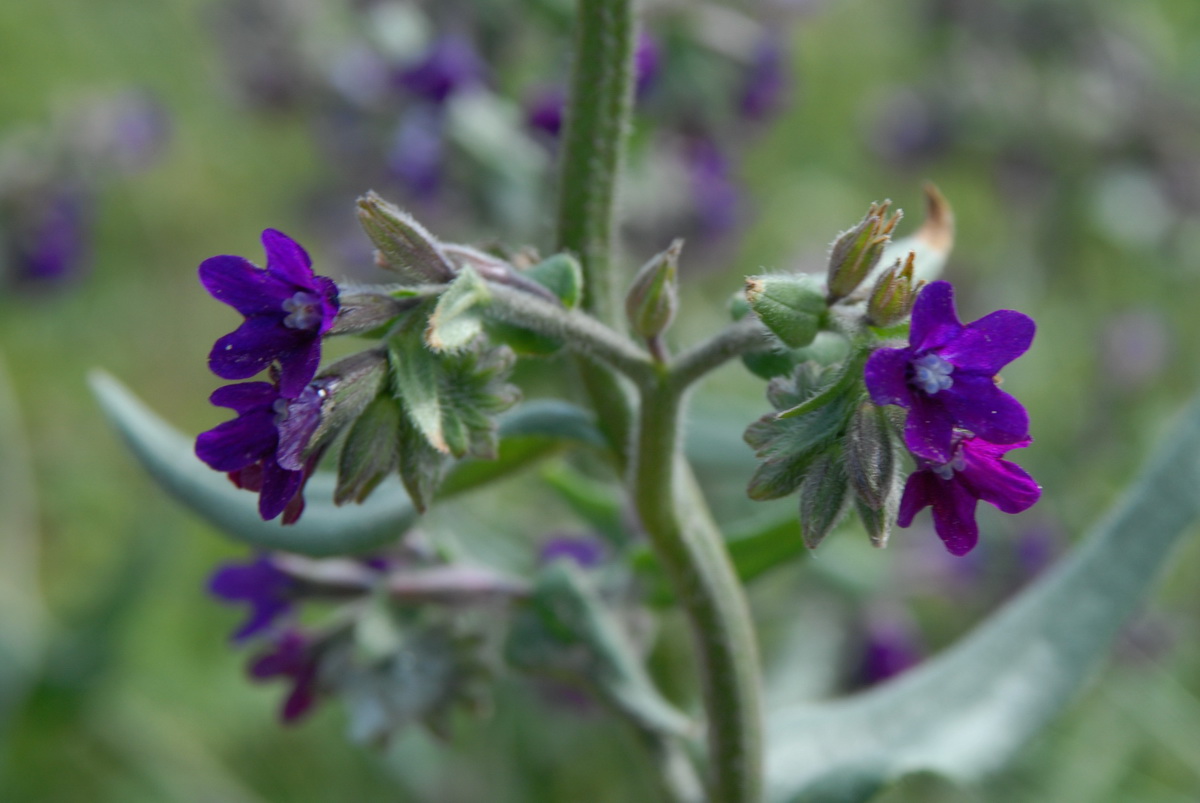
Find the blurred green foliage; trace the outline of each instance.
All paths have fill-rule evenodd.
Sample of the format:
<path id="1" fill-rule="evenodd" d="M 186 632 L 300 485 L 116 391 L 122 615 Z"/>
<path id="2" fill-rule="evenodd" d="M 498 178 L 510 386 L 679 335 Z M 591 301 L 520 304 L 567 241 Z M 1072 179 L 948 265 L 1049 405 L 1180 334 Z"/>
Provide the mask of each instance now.
<path id="1" fill-rule="evenodd" d="M 0 718 L 0 797 L 7 801 L 393 800 L 438 801 L 623 801 L 652 799 L 645 765 L 629 733 L 595 709 L 577 710 L 513 680 L 500 684 L 490 719 L 458 721 L 451 747 L 414 730 L 383 750 L 348 744 L 342 712 L 331 705 L 294 730 L 275 724 L 279 688 L 251 686 L 226 639 L 237 614 L 208 600 L 202 588 L 213 565 L 242 551 L 176 508 L 143 477 L 105 426 L 83 383 L 88 368 L 106 367 L 185 431 L 198 432 L 222 419 L 203 399 L 218 384 L 204 366 L 209 343 L 232 326 L 231 314 L 202 293 L 193 271 L 202 258 L 221 252 L 258 257 L 257 233 L 269 225 L 305 239 L 306 205 L 332 174 L 301 114 L 256 115 L 234 99 L 210 23 L 217 2 L 206 0 L 0 3 L 0 138 L 42 129 L 90 94 L 144 87 L 163 100 L 172 121 L 172 139 L 154 167 L 103 187 L 90 269 L 77 283 L 52 293 L 5 292 L 0 303 Z M 1200 82 L 1200 6 L 1192 0 L 1028 0 L 1006 4 L 951 0 L 889 5 L 853 0 L 815 8 L 794 23 L 795 102 L 751 144 L 740 167 L 751 221 L 740 236 L 715 245 L 691 272 L 685 248 L 679 343 L 724 325 L 724 302 L 746 275 L 768 270 L 821 269 L 827 244 L 873 201 L 889 197 L 919 220 L 921 181 L 932 178 L 956 207 L 959 239 L 947 270 L 968 321 L 998 307 L 1021 308 L 1040 323 L 1033 350 L 1004 376 L 1030 409 L 1036 442 L 1021 461 L 1046 488 L 1040 506 L 1016 520 L 982 512 L 985 565 L 966 578 L 947 569 L 928 528 L 899 531 L 889 551 L 872 551 L 856 527 L 833 535 L 819 554 L 757 581 L 753 593 L 777 698 L 812 696 L 845 687 L 864 611 L 900 609 L 915 620 L 929 650 L 949 643 L 1013 589 L 1014 542 L 1034 527 L 1053 533 L 1061 550 L 1113 499 L 1170 414 L 1200 383 Z M 917 777 L 886 794 L 885 801 L 1193 801 L 1200 793 L 1200 645 L 1200 547 L 1193 538 L 1106 670 L 1083 698 L 1000 778 L 972 791 Z M 739 433 L 766 409 L 761 384 L 737 364 L 697 393 L 692 425 L 695 458 L 722 520 L 734 529 L 780 508 L 748 502 L 743 489 L 754 462 Z M 553 528 L 581 528 L 563 502 L 520 480 L 433 515 L 427 529 L 452 534 L 479 559 L 518 569 L 531 566 L 534 540 Z M 653 668 L 683 700 L 691 679 L 679 623 L 667 617 Z M 354 209 L 326 212 L 352 226 Z M 438 232 L 468 242 L 472 231 Z"/>

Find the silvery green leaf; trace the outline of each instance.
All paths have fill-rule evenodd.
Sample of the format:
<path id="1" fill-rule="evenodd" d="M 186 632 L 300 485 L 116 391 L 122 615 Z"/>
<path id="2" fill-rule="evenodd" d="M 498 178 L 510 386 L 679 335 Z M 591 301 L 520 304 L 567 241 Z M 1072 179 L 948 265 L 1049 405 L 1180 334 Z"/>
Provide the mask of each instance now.
<path id="1" fill-rule="evenodd" d="M 1189 531 L 1200 511 L 1200 402 L 1193 403 L 1116 507 L 1096 525 L 1080 547 L 956 645 L 891 682 L 840 700 L 776 710 L 769 719 L 768 783 L 770 803 L 865 801 L 887 784 L 911 773 L 933 772 L 961 782 L 973 782 L 999 769 L 1074 697 L 1099 666 L 1124 620 L 1136 610 L 1182 535 Z"/>

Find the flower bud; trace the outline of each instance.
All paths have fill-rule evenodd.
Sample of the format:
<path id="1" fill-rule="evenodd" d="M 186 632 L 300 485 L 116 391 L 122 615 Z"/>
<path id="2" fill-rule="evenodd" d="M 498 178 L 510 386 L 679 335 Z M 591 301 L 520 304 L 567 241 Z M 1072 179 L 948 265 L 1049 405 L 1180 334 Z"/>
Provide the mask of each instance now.
<path id="1" fill-rule="evenodd" d="M 875 283 L 868 301 L 867 312 L 867 321 L 871 326 L 884 327 L 898 324 L 910 316 L 918 291 L 923 283 L 915 283 L 913 278 L 915 253 L 910 251 L 903 263 L 899 260 L 879 277 Z"/>
<path id="2" fill-rule="evenodd" d="M 417 295 L 398 297 L 374 288 L 365 288 L 342 289 L 339 293 L 339 304 L 336 318 L 326 335 L 362 334 L 379 329 L 409 310 L 420 304 L 424 297 Z"/>
<path id="3" fill-rule="evenodd" d="M 677 263 L 683 243 L 683 239 L 675 239 L 667 249 L 651 258 L 636 274 L 626 298 L 626 313 L 631 326 L 635 333 L 645 338 L 656 338 L 670 326 L 678 306 Z"/>
<path id="4" fill-rule="evenodd" d="M 357 200 L 358 218 L 366 233 L 378 250 L 376 256 L 377 264 L 382 268 L 395 271 L 412 282 L 442 284 L 454 278 L 455 270 L 437 240 L 412 217 L 373 192 L 369 192 Z"/>
<path id="5" fill-rule="evenodd" d="M 851 294 L 868 275 L 878 262 L 893 230 L 903 215 L 898 209 L 890 218 L 887 214 L 891 201 L 885 201 L 881 204 L 871 204 L 865 217 L 857 226 L 839 235 L 832 246 L 828 266 L 828 293 L 830 304 Z"/>
<path id="6" fill-rule="evenodd" d="M 770 275 L 747 278 L 745 295 L 750 306 L 766 327 L 786 345 L 792 348 L 798 348 L 810 344 L 818 333 L 827 311 L 826 301 L 813 277 L 802 274 Z"/>

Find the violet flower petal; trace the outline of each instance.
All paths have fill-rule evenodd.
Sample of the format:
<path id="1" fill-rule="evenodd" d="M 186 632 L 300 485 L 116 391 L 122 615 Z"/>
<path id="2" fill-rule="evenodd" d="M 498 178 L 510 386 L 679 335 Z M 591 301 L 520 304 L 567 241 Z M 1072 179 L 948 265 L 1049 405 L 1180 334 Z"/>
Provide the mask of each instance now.
<path id="1" fill-rule="evenodd" d="M 277 447 L 277 435 L 274 428 L 272 413 L 266 411 L 245 413 L 233 420 L 224 422 L 197 437 L 195 452 L 200 459 L 215 470 L 223 472 L 235 471 L 269 457 Z"/>
<path id="2" fill-rule="evenodd" d="M 273 229 L 266 229 L 262 232 L 261 241 L 267 256 L 267 272 L 280 279 L 302 288 L 312 288 L 314 278 L 311 259 L 305 249 L 285 234 Z"/>
<path id="3" fill-rule="evenodd" d="M 263 460 L 262 488 L 260 492 L 259 505 L 260 516 L 267 521 L 279 516 L 302 488 L 306 479 L 304 471 L 291 471 L 280 466 L 272 459 Z"/>
<path id="4" fill-rule="evenodd" d="M 1000 457 L 1012 448 L 1023 448 L 1031 442 L 1028 438 L 1014 446 L 1005 446 L 989 443 L 980 439 L 970 439 L 963 443 L 964 467 L 958 476 L 974 496 L 992 504 L 1005 513 L 1012 514 L 1023 512 L 1037 502 L 1041 494 L 1041 488 L 1025 470 L 1016 464 Z"/>
<path id="5" fill-rule="evenodd" d="M 199 275 L 202 285 L 214 298 L 233 307 L 245 316 L 278 314 L 282 300 L 290 296 L 294 291 L 281 279 L 262 270 L 246 259 L 238 256 L 220 255 L 204 260 L 199 267 Z"/>
<path id="6" fill-rule="evenodd" d="M 904 528 L 909 527 L 917 513 L 932 504 L 936 490 L 932 485 L 939 480 L 933 473 L 927 470 L 918 470 L 908 476 L 898 509 L 897 520 L 897 526 Z"/>
<path id="7" fill-rule="evenodd" d="M 303 364 L 292 366 L 289 387 L 295 384 L 296 377 L 310 362 L 309 351 L 316 349 L 319 363 L 320 340 L 303 331 L 290 329 L 281 324 L 280 319 L 255 315 L 247 318 L 235 331 L 223 336 L 216 341 L 209 355 L 209 369 L 220 378 L 235 380 L 250 378 L 264 370 L 274 361 L 295 362 L 297 353 L 302 355 Z M 310 374 L 300 383 L 301 387 L 312 379 Z"/>
<path id="8" fill-rule="evenodd" d="M 953 480 L 943 480 L 931 474 L 932 512 L 936 532 L 950 553 L 959 556 L 967 554 L 977 544 L 979 531 L 975 518 L 977 499 L 960 483 Z"/>
<path id="9" fill-rule="evenodd" d="M 964 329 L 955 312 L 953 286 L 947 281 L 935 281 L 921 290 L 913 307 L 910 332 L 910 343 L 913 350 L 922 351 L 933 349 L 944 344 Z"/>
<path id="10" fill-rule="evenodd" d="M 232 409 L 240 413 L 244 413 L 258 407 L 271 407 L 279 395 L 275 386 L 267 382 L 249 382 L 222 386 L 218 388 L 210 395 L 209 400 L 213 405 Z"/>
<path id="11" fill-rule="evenodd" d="M 998 310 L 968 325 L 952 340 L 938 350 L 938 355 L 953 364 L 959 369 L 994 375 L 1004 366 L 1026 352 L 1032 343 L 1036 328 L 1034 321 L 1028 316 L 1011 310 Z"/>
<path id="12" fill-rule="evenodd" d="M 881 406 L 891 404 L 907 407 L 911 407 L 913 402 L 913 393 L 908 381 L 907 373 L 911 356 L 911 350 L 906 348 L 881 348 L 872 353 L 868 359 L 864 371 L 865 381 L 872 400 L 876 404 Z"/>
<path id="13" fill-rule="evenodd" d="M 1028 436 L 1029 420 L 1027 411 L 1016 399 L 998 388 L 990 376 L 957 372 L 953 373 L 954 387 L 937 395 L 948 412 L 962 428 L 969 430 L 984 440 L 1004 444 L 1013 443 Z"/>
<path id="14" fill-rule="evenodd" d="M 904 438 L 906 447 L 915 455 L 937 463 L 949 462 L 952 453 L 955 417 L 946 407 L 922 393 L 914 393 L 905 425 Z"/>

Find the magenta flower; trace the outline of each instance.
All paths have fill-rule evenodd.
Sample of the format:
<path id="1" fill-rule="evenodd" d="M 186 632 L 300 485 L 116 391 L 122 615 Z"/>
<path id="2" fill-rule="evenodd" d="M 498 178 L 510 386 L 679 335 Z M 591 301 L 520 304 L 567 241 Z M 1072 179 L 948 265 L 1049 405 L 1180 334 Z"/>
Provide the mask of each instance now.
<path id="1" fill-rule="evenodd" d="M 268 555 L 261 554 L 250 564 L 229 563 L 222 566 L 210 577 L 208 589 L 211 593 L 223 600 L 234 603 L 248 603 L 250 610 L 250 616 L 233 635 L 234 642 L 243 641 L 270 628 L 277 619 L 288 614 L 293 608 L 294 593 L 298 584 L 294 578 L 280 570 Z"/>
<path id="2" fill-rule="evenodd" d="M 878 405 L 895 404 L 909 409 L 904 436 L 908 449 L 919 457 L 941 464 L 950 462 L 955 428 L 966 429 L 983 440 L 996 444 L 1015 444 L 1029 437 L 1028 413 L 1017 400 L 997 387 L 996 373 L 1027 350 L 1034 336 L 1035 324 L 1028 316 L 1011 310 L 998 310 L 966 326 L 960 323 L 955 312 L 952 285 L 939 280 L 923 288 L 914 305 L 908 348 L 881 348 L 871 355 L 865 367 L 865 383 L 873 401 Z"/>
<path id="3" fill-rule="evenodd" d="M 240 327 L 217 341 L 209 356 L 210 370 L 224 379 L 248 379 L 277 362 L 279 367 L 279 384 L 282 396 L 295 398 L 314 377 L 320 361 L 321 337 L 331 328 L 338 309 L 337 286 L 331 279 L 313 274 L 310 257 L 301 246 L 281 232 L 268 228 L 261 236 L 267 256 L 267 267 L 263 270 L 242 257 L 225 255 L 208 258 L 198 267 L 201 283 L 213 297 L 236 308 L 246 318 Z"/>
<path id="4" fill-rule="evenodd" d="M 1022 467 L 1001 458 L 1011 449 L 1027 447 L 1032 441 L 1027 437 L 1014 443 L 998 444 L 959 433 L 955 438 L 951 458 L 943 463 L 917 457 L 918 469 L 908 477 L 899 508 L 897 525 L 908 528 L 917 512 L 931 506 L 935 530 L 950 553 L 960 556 L 967 554 L 977 543 L 979 531 L 975 518 L 977 502 L 981 500 L 992 504 L 1003 512 L 1013 514 L 1024 511 L 1036 503 L 1042 489 Z"/>
<path id="5" fill-rule="evenodd" d="M 215 405 L 232 409 L 238 413 L 237 417 L 199 435 L 195 447 L 197 456 L 215 470 L 226 472 L 238 487 L 260 492 L 259 511 L 264 520 L 270 520 L 284 513 L 283 523 L 288 524 L 297 520 L 303 508 L 303 487 L 316 461 L 315 455 L 305 458 L 304 452 L 320 421 L 322 405 L 326 392 L 320 382 L 304 386 L 297 398 L 284 398 L 278 385 L 266 382 L 251 382 L 224 386 L 214 391 L 209 400 Z"/>
<path id="6" fill-rule="evenodd" d="M 318 690 L 319 668 L 318 657 L 307 637 L 298 630 L 289 630 L 280 637 L 272 651 L 263 654 L 252 660 L 247 671 L 253 679 L 262 680 L 281 676 L 291 679 L 292 688 L 285 700 L 280 713 L 283 724 L 290 724 L 298 720 L 310 710 L 315 702 Z"/>

